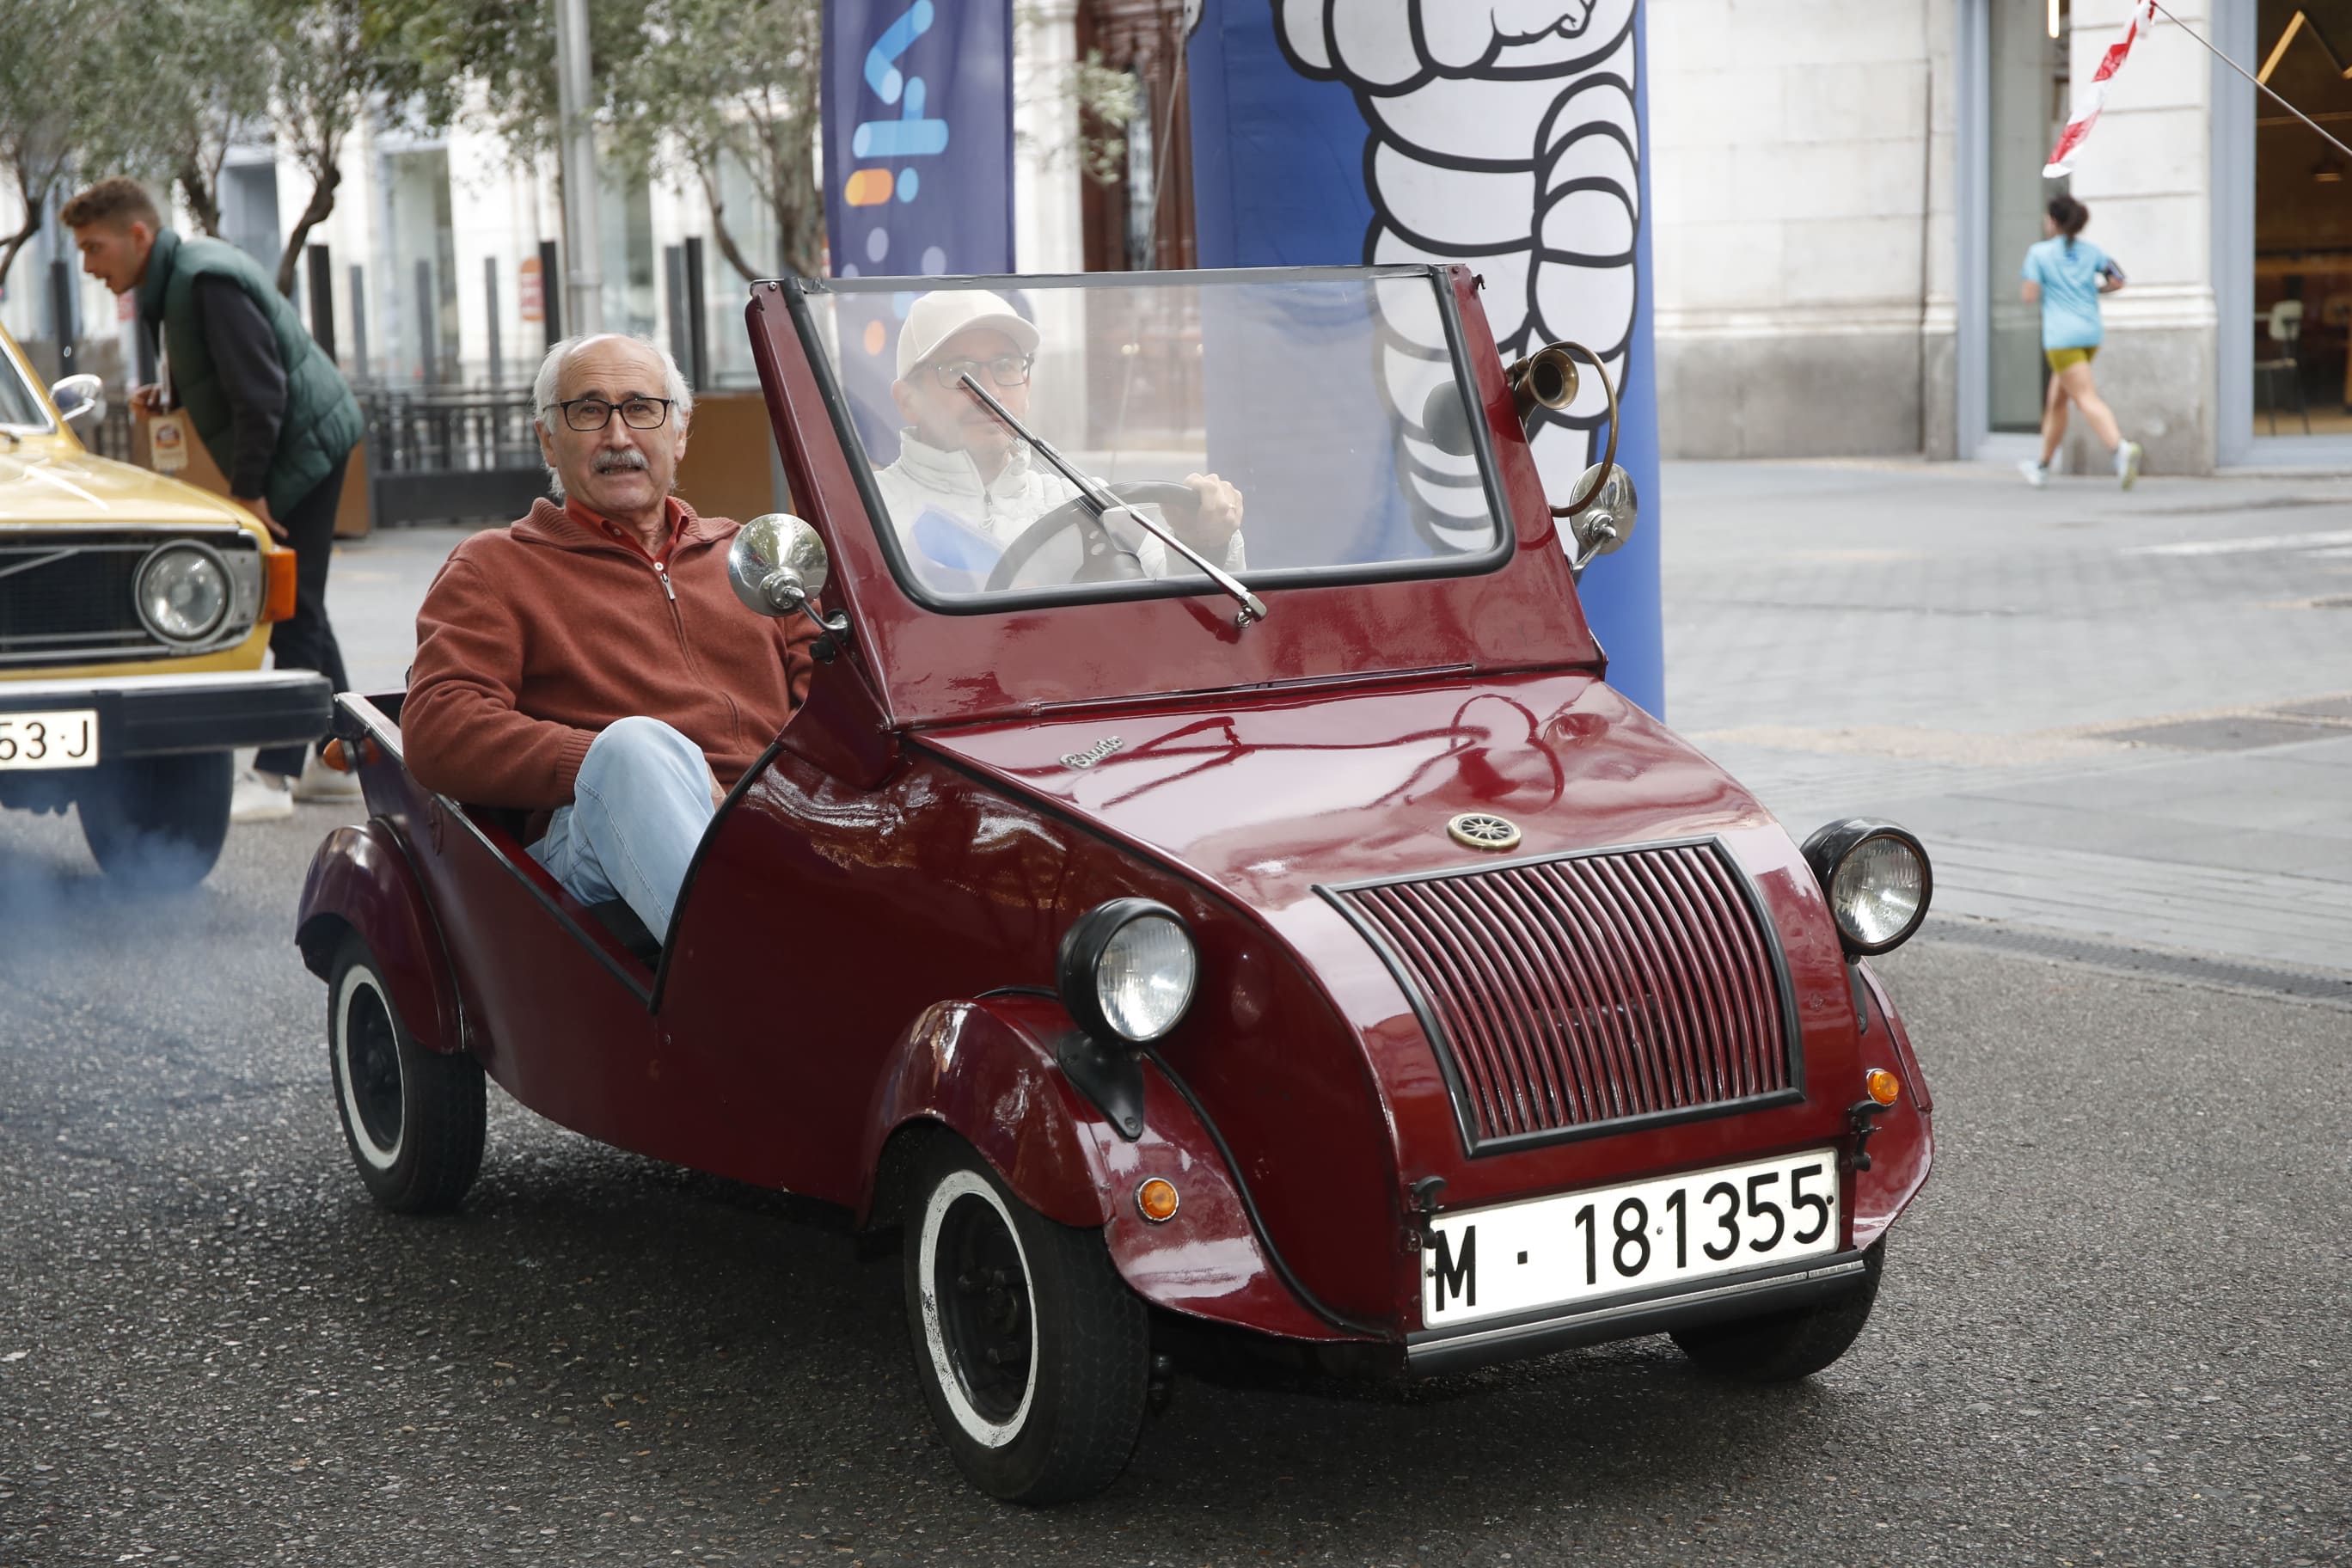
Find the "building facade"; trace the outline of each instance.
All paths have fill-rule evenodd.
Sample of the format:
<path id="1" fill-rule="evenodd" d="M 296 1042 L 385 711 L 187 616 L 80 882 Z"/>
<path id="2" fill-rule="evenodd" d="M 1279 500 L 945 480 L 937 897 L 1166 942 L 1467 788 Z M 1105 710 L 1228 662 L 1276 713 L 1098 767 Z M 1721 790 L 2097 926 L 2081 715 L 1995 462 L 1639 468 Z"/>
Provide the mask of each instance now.
<path id="1" fill-rule="evenodd" d="M 2130 21 L 2132 0 L 1651 0 L 1647 58 L 1658 395 L 1667 457 L 1915 456 L 2000 460 L 2033 451 L 2044 384 L 2036 311 L 2018 300 L 2018 268 L 2051 194 L 2068 188 L 2094 211 L 2088 235 L 2123 264 L 2130 283 L 2105 301 L 2099 383 L 2155 472 L 2203 473 L 2222 467 L 2352 467 L 2346 347 L 2352 335 L 2352 185 L 2342 158 L 2182 31 L 2191 27 L 2339 135 L 2352 134 L 2352 0 L 2179 0 L 2140 39 L 2069 183 L 2044 182 L 2040 172 L 2072 97 Z M 562 234 L 552 167 L 518 166 L 488 138 L 461 131 L 426 138 L 373 127 L 352 140 L 334 215 L 310 237 L 324 257 L 299 270 L 298 290 L 326 282 L 337 357 L 362 385 L 480 387 L 526 380 L 547 341 L 561 289 L 542 250 Z M 1181 0 L 1031 0 L 1015 9 L 1015 247 L 1021 268 L 1045 271 L 1188 266 L 1193 258 Z M 601 196 L 606 324 L 663 337 L 688 363 L 698 336 L 707 385 L 750 385 L 754 378 L 740 321 L 743 279 L 719 252 L 700 189 L 608 174 Z M 81 367 L 131 374 L 137 345 L 115 302 L 71 267 L 69 238 L 51 227 L 16 261 L 0 318 L 52 366 L 61 301 Z M 299 170 L 259 145 L 232 153 L 221 199 L 224 235 L 270 262 L 310 192 Z M 1087 55 L 1134 78 L 1139 111 L 1110 179 L 1081 175 L 1070 66 Z M 748 177 L 724 174 L 720 192 L 742 250 L 758 260 L 775 254 Z"/>
<path id="2" fill-rule="evenodd" d="M 1650 67 L 1661 422 L 1669 456 L 1917 455 L 2002 459 L 2032 452 L 2044 389 L 2036 311 L 2018 300 L 2018 270 L 2051 195 L 2068 189 L 2094 213 L 2087 233 L 2126 268 L 2128 287 L 2105 300 L 2100 386 L 2156 472 L 2204 473 L 2221 467 L 2352 467 L 2345 348 L 2352 320 L 2352 192 L 2341 157 L 2183 31 L 2193 29 L 2341 137 L 2352 121 L 2352 0 L 2181 0 L 2139 38 L 2069 183 L 2044 182 L 2040 172 L 2073 98 L 2130 21 L 2131 0 L 1661 0 L 1651 9 Z"/>

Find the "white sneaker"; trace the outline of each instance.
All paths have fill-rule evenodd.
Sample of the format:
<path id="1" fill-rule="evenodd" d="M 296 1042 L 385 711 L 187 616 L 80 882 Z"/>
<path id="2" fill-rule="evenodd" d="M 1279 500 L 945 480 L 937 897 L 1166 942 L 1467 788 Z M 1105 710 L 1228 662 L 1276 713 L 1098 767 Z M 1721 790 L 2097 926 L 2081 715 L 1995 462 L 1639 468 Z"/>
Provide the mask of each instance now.
<path id="1" fill-rule="evenodd" d="M 307 758 L 301 773 L 291 785 L 291 800 L 304 803 L 357 803 L 362 798 L 362 785 L 355 775 L 328 767 L 314 751 Z"/>
<path id="2" fill-rule="evenodd" d="M 2031 487 L 2038 489 L 2046 487 L 2048 479 L 2048 470 L 2042 463 L 2032 460 L 2019 460 L 2017 467 Z"/>
<path id="3" fill-rule="evenodd" d="M 2116 471 L 2119 479 L 2121 489 L 2126 491 L 2133 488 L 2139 474 L 2142 457 L 2142 447 L 2138 443 L 2126 441 L 2119 446 L 2116 457 Z"/>
<path id="4" fill-rule="evenodd" d="M 285 776 L 247 768 L 240 772 L 234 784 L 230 818 L 233 824 L 251 824 L 288 820 L 292 817 L 292 796 Z"/>

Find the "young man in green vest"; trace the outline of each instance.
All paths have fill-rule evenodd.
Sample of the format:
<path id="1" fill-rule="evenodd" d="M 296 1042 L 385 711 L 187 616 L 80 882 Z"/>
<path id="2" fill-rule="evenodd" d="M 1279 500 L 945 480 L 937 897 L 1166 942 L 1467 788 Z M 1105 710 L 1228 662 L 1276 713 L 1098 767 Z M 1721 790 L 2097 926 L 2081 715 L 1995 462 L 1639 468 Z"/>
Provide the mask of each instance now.
<path id="1" fill-rule="evenodd" d="M 67 202 L 59 217 L 74 233 L 85 270 L 118 294 L 135 293 L 143 327 L 161 334 L 163 385 L 134 390 L 133 403 L 152 412 L 167 405 L 181 407 L 229 484 L 231 495 L 298 552 L 296 611 L 273 627 L 270 645 L 277 668 L 317 670 L 341 691 L 349 682 L 323 600 L 347 457 L 363 434 L 361 414 L 338 369 L 310 337 L 294 308 L 256 261 L 226 241 L 200 237 L 184 238 L 165 225 L 147 192 L 135 180 L 104 179 Z M 281 819 L 291 816 L 291 800 L 356 795 L 349 777 L 322 768 L 310 744 L 264 750 L 238 787 L 234 816 L 242 821 Z"/>

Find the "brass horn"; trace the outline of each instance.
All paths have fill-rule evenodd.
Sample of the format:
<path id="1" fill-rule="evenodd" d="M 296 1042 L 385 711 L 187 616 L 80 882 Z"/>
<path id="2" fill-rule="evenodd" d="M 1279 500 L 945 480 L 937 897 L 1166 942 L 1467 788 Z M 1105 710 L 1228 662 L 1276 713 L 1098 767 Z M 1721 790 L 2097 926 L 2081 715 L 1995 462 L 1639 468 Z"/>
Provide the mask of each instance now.
<path id="1" fill-rule="evenodd" d="M 1565 410 L 1573 403 L 1580 384 L 1572 345 L 1554 342 L 1507 366 L 1506 375 L 1522 426 L 1530 426 L 1538 416 L 1537 409 Z"/>
<path id="2" fill-rule="evenodd" d="M 1605 451 L 1601 463 L 1589 469 L 1580 483 L 1584 493 L 1570 504 L 1551 507 L 1554 517 L 1573 518 L 1590 507 L 1620 471 L 1615 467 L 1620 421 L 1616 391 L 1598 356 L 1580 343 L 1557 342 L 1507 366 L 1505 373 L 1524 427 L 1531 424 L 1538 407 L 1563 410 L 1574 401 L 1580 382 L 1575 362 L 1580 357 L 1591 365 L 1600 379 L 1607 403 L 1607 433 Z M 1630 479 L 1626 479 L 1624 491 L 1630 507 Z"/>

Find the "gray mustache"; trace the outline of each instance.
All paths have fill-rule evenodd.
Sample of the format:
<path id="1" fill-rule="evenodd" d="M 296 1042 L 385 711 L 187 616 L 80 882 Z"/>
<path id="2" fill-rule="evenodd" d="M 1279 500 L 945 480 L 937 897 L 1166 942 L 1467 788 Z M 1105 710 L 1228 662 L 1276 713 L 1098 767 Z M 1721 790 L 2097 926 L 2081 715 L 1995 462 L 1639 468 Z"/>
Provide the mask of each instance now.
<path id="1" fill-rule="evenodd" d="M 596 473 L 604 474 L 621 471 L 644 470 L 649 466 L 644 453 L 634 450 L 600 453 L 593 461 L 592 468 Z"/>

